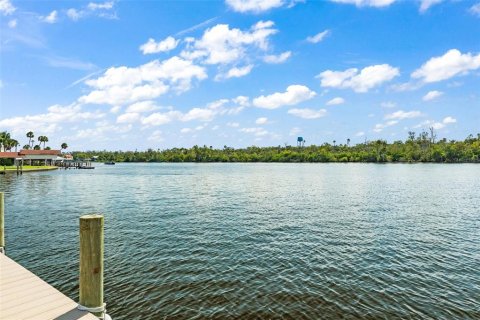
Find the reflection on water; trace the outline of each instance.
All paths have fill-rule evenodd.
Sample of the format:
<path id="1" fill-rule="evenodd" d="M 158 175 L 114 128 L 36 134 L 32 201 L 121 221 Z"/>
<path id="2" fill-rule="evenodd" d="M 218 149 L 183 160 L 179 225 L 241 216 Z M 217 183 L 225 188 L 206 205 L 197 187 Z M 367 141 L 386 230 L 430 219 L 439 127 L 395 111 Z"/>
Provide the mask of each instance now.
<path id="1" fill-rule="evenodd" d="M 0 176 L 0 191 L 6 191 L 6 219 L 8 252 L 10 256 L 74 299 L 78 296 L 78 216 L 96 211 L 105 214 L 106 227 L 105 298 L 110 313 L 116 319 L 134 319 L 266 318 L 302 319 L 337 318 L 480 318 L 480 220 L 480 171 L 478 165 L 278 164 L 122 164 L 107 166 L 100 165 L 94 170 L 73 170 Z"/>

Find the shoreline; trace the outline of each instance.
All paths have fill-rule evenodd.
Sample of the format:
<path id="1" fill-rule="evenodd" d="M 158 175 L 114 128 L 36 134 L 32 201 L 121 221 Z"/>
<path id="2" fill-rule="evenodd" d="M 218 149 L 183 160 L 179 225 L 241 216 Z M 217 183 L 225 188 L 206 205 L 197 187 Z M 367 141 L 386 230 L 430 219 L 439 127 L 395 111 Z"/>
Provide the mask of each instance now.
<path id="1" fill-rule="evenodd" d="M 29 168 L 28 167 L 26 168 L 24 167 L 20 172 L 24 173 L 29 172 L 34 172 L 51 171 L 59 169 L 59 167 L 53 166 L 45 166 L 47 167 Z M 0 167 L 0 174 L 6 174 L 15 173 L 17 172 L 17 168 L 16 167 L 12 168 L 8 168 L 4 169 Z"/>

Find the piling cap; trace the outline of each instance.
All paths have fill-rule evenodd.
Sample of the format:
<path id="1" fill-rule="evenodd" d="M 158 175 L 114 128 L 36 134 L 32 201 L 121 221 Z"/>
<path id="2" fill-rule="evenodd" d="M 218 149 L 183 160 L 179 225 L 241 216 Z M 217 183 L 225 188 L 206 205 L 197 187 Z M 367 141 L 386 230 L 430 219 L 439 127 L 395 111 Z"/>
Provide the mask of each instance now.
<path id="1" fill-rule="evenodd" d="M 81 219 L 96 219 L 103 218 L 103 215 L 99 214 L 91 214 L 87 215 L 84 215 L 79 218 Z"/>

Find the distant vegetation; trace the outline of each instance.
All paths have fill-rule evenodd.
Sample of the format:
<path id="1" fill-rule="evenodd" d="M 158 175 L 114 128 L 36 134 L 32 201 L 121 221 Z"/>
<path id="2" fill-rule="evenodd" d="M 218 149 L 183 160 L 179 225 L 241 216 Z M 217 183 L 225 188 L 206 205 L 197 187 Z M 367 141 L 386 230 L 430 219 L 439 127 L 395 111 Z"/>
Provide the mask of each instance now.
<path id="1" fill-rule="evenodd" d="M 176 148 L 164 150 L 130 151 L 99 151 L 73 152 L 75 159 L 86 159 L 96 156 L 98 161 L 133 162 L 374 162 L 378 163 L 393 162 L 431 162 L 446 163 L 469 162 L 476 163 L 480 162 L 480 134 L 468 136 L 464 141 L 448 141 L 444 139 L 436 141 L 436 136 L 432 129 L 430 133 L 422 132 L 418 136 L 413 132 L 409 132 L 408 140 L 389 143 L 382 140 L 371 141 L 351 146 L 348 139 L 345 144 L 327 143 L 321 145 L 301 146 L 252 147 L 237 149 L 225 146 L 221 150 L 206 146 L 201 147 L 197 146 L 190 148 Z"/>

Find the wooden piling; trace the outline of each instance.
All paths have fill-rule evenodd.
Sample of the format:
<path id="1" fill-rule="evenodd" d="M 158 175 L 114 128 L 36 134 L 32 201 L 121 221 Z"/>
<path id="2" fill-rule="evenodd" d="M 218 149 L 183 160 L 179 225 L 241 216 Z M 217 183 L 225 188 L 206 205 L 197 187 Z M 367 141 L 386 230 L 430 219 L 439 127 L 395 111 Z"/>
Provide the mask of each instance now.
<path id="1" fill-rule="evenodd" d="M 80 267 L 79 290 L 79 304 L 87 308 L 102 308 L 104 303 L 103 290 L 103 278 L 104 264 L 103 260 L 104 252 L 104 217 L 101 215 L 93 214 L 80 217 Z M 91 312 L 98 317 L 102 316 L 103 312 Z"/>
<path id="2" fill-rule="evenodd" d="M 4 222 L 4 193 L 2 192 L 0 192 L 0 250 L 1 252 L 0 253 L 4 253 L 5 249 L 5 236 L 4 231 L 5 233 Z"/>

